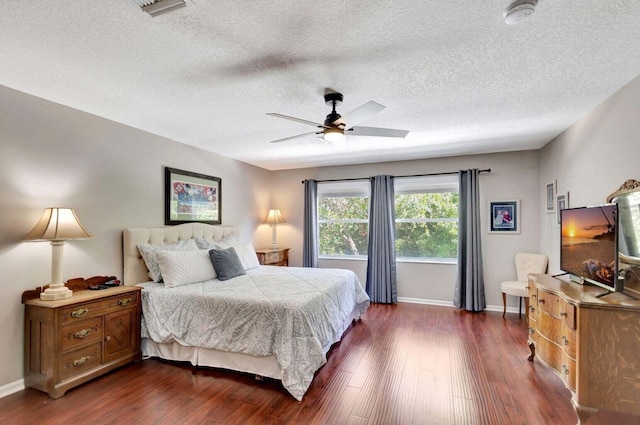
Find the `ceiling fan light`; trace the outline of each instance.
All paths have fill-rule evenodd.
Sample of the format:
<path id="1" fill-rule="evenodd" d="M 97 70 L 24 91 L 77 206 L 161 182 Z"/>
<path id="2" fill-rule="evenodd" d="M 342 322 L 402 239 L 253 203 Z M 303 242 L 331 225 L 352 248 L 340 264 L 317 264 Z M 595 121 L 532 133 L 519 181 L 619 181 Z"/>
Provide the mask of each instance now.
<path id="1" fill-rule="evenodd" d="M 324 132 L 324 140 L 332 143 L 341 142 L 345 140 L 344 130 L 343 130 L 339 128 L 327 128 Z"/>

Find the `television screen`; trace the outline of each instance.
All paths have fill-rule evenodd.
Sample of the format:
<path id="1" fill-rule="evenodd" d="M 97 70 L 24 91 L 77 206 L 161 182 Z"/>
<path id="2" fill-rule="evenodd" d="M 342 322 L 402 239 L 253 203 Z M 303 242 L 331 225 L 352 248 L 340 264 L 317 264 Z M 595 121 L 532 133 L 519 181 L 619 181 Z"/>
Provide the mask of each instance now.
<path id="1" fill-rule="evenodd" d="M 618 253 L 616 231 L 618 220 L 616 203 L 599 206 L 565 209 L 561 211 L 561 247 L 560 268 L 571 275 L 572 280 L 582 283 L 586 281 L 612 291 L 620 291 L 622 282 L 617 277 L 617 265 Z"/>

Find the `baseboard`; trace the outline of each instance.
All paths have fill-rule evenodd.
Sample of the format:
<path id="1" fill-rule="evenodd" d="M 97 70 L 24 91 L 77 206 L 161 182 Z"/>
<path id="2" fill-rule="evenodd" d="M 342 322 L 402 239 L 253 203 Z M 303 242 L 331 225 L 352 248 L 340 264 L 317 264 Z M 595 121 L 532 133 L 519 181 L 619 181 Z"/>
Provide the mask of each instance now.
<path id="1" fill-rule="evenodd" d="M 419 304 L 439 306 L 450 307 L 455 308 L 452 301 L 433 300 L 427 299 L 412 298 L 402 297 L 398 297 L 398 302 Z M 503 311 L 503 305 L 489 305 L 485 307 L 485 311 L 490 311 L 502 313 Z M 506 310 L 508 314 L 509 313 L 513 313 L 518 314 L 518 307 L 510 307 L 508 306 Z"/>
<path id="2" fill-rule="evenodd" d="M 25 379 L 19 379 L 19 380 L 0 386 L 0 398 L 2 398 L 24 389 L 25 389 L 24 380 Z"/>

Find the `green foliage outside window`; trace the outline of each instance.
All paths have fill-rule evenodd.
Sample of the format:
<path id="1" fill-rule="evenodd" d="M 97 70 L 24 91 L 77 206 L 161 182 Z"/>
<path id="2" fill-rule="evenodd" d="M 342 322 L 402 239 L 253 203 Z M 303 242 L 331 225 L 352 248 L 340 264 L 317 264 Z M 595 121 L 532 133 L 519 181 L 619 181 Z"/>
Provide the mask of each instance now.
<path id="1" fill-rule="evenodd" d="M 396 195 L 395 205 L 396 219 L 396 257 L 401 258 L 418 258 L 451 259 L 457 258 L 458 224 L 457 220 L 458 208 L 458 193 L 452 192 L 436 193 L 421 193 Z"/>
<path id="2" fill-rule="evenodd" d="M 454 192 L 435 193 L 396 194 L 395 206 L 396 222 L 396 257 L 401 258 L 457 259 L 458 205 L 458 193 Z M 318 214 L 320 241 L 320 256 L 366 256 L 368 236 L 368 197 L 348 196 L 350 197 L 318 197 Z"/>
<path id="3" fill-rule="evenodd" d="M 320 255 L 331 256 L 356 256 L 367 255 L 368 231 L 368 197 L 319 197 L 318 202 L 318 212 L 320 248 Z"/>

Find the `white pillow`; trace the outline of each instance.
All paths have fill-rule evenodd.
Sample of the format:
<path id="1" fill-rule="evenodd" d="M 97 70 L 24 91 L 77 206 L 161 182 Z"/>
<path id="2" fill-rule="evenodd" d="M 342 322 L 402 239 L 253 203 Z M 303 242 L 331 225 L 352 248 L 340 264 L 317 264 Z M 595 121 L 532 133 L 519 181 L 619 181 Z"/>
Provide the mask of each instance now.
<path id="1" fill-rule="evenodd" d="M 236 252 L 245 271 L 248 270 L 260 267 L 260 265 L 254 246 L 250 243 L 245 244 L 232 246 Z"/>
<path id="2" fill-rule="evenodd" d="M 200 249 L 204 249 L 208 250 L 213 249 L 226 249 L 233 247 L 245 271 L 248 270 L 259 267 L 260 265 L 254 246 L 250 243 L 246 244 L 241 244 L 237 239 L 235 235 L 229 235 L 218 241 L 208 241 L 202 238 L 196 238 L 196 243 Z"/>
<path id="3" fill-rule="evenodd" d="M 156 258 L 164 281 L 165 287 L 174 287 L 208 280 L 215 279 L 217 276 L 208 253 L 206 250 L 198 250 L 194 251 L 172 251 L 156 252 Z"/>
<path id="4" fill-rule="evenodd" d="M 195 241 L 199 249 L 226 249 L 233 246 L 240 245 L 236 235 L 228 235 L 219 240 L 213 241 L 207 240 L 203 238 L 195 238 Z"/>
<path id="5" fill-rule="evenodd" d="M 149 277 L 156 282 L 162 282 L 162 276 L 156 259 L 156 255 L 158 252 L 171 251 L 180 251 L 199 250 L 194 240 L 190 239 L 188 240 L 182 241 L 172 244 L 160 245 L 138 244 L 137 246 L 142 257 L 147 267 L 148 271 Z"/>

